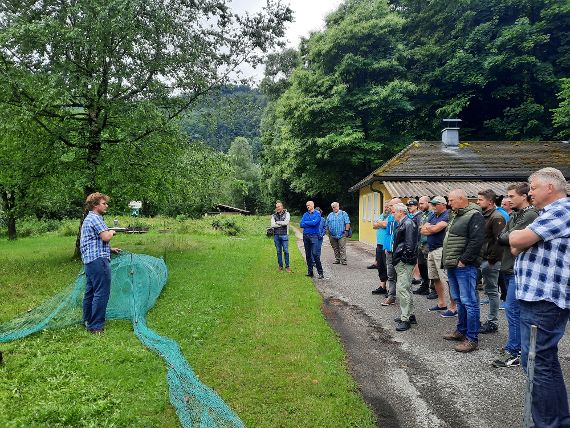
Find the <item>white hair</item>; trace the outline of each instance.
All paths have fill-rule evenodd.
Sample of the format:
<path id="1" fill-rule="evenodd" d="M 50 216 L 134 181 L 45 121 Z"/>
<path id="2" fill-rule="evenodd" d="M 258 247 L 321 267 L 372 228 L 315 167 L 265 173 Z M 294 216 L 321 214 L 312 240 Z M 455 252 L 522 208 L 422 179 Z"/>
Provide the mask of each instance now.
<path id="1" fill-rule="evenodd" d="M 407 213 L 408 211 L 408 209 L 406 205 L 402 203 L 397 203 L 391 207 L 395 211 L 401 211 Z"/>
<path id="2" fill-rule="evenodd" d="M 337 202 L 332 202 L 331 205 L 332 208 L 339 207 L 339 203 Z"/>
<path id="3" fill-rule="evenodd" d="M 552 184 L 554 189 L 557 193 L 562 193 L 566 194 L 566 180 L 564 176 L 561 171 L 555 168 L 550 167 L 546 167 L 535 172 L 529 178 L 529 182 L 534 181 L 539 181 L 543 183 Z"/>

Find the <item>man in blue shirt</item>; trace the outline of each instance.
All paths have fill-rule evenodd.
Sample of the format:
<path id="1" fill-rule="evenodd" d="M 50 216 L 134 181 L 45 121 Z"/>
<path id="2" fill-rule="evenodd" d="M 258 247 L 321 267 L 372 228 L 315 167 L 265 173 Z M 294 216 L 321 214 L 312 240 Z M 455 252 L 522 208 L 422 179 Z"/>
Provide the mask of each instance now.
<path id="1" fill-rule="evenodd" d="M 308 270 L 307 276 L 313 277 L 313 265 L 316 266 L 319 279 L 324 279 L 323 270 L 320 259 L 321 246 L 319 242 L 320 237 L 319 232 L 321 220 L 321 214 L 314 209 L 314 201 L 307 201 L 306 205 L 307 209 L 307 212 L 303 214 L 299 227 L 303 228 L 303 240 Z"/>
<path id="2" fill-rule="evenodd" d="M 86 208 L 89 212 L 82 223 L 80 239 L 80 250 L 86 277 L 86 285 L 83 303 L 83 321 L 89 331 L 94 334 L 103 333 L 105 321 L 105 315 L 110 293 L 111 281 L 110 256 L 111 252 L 117 253 L 121 250 L 117 248 L 110 248 L 109 242 L 116 232 L 108 228 L 102 216 L 107 212 L 109 197 L 101 193 L 93 193 L 86 198 Z"/>
<path id="3" fill-rule="evenodd" d="M 388 279 L 387 275 L 386 258 L 384 247 L 384 243 L 386 231 L 386 227 L 381 227 L 381 222 L 387 219 L 391 212 L 390 206 L 387 202 L 384 206 L 384 212 L 374 219 L 373 228 L 377 230 L 376 262 L 380 283 L 379 287 L 373 290 L 371 294 L 384 294 L 387 296 L 388 291 L 386 285 Z"/>
<path id="4" fill-rule="evenodd" d="M 561 171 L 554 168 L 544 168 L 529 176 L 530 195 L 536 208 L 540 210 L 537 218 L 525 229 L 512 231 L 508 237 L 512 254 L 516 256 L 514 269 L 516 285 L 516 296 L 519 300 L 520 314 L 521 362 L 526 372 L 528 359 L 531 325 L 537 326 L 533 388 L 531 411 L 535 428 L 570 426 L 570 416 L 566 388 L 558 357 L 558 344 L 563 335 L 569 318 L 570 308 L 570 201 L 566 194 L 566 180 Z"/>
<path id="5" fill-rule="evenodd" d="M 327 216 L 326 225 L 329 235 L 329 239 L 335 255 L 335 260 L 332 264 L 338 264 L 347 265 L 346 252 L 346 240 L 348 237 L 348 232 L 350 228 L 350 220 L 348 214 L 344 211 L 339 209 L 339 202 L 334 202 L 330 205 L 333 211 Z"/>
<path id="6" fill-rule="evenodd" d="M 387 272 L 387 283 L 388 295 L 385 300 L 380 304 L 383 306 L 387 306 L 394 305 L 396 301 L 396 290 L 397 274 L 393 264 L 393 243 L 394 237 L 398 224 L 393 214 L 394 214 L 393 206 L 398 203 L 402 203 L 401 199 L 397 198 L 393 198 L 387 203 L 390 209 L 390 213 L 386 219 L 379 222 L 379 227 L 385 228 L 384 251 L 385 249 Z"/>

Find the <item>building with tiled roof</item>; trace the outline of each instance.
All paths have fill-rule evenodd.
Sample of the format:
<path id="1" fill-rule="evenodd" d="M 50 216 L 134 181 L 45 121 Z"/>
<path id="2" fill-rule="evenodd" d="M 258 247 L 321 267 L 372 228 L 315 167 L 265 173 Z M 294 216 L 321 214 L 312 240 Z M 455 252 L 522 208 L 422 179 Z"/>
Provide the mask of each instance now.
<path id="1" fill-rule="evenodd" d="M 373 219 L 382 212 L 384 202 L 396 196 L 405 200 L 426 195 L 431 197 L 438 195 L 446 196 L 452 189 L 463 188 L 471 199 L 476 199 L 479 191 L 490 188 L 503 197 L 506 192 L 506 187 L 510 184 L 527 180 L 530 175 L 537 170 L 548 166 L 560 169 L 566 178 L 570 179 L 570 142 L 562 141 L 459 141 L 458 127 L 444 129 L 441 141 L 415 141 L 391 159 L 350 188 L 351 192 L 359 191 L 359 239 L 364 242 L 375 245 L 375 232 L 372 228 Z M 570 195 L 570 184 L 568 190 Z"/>

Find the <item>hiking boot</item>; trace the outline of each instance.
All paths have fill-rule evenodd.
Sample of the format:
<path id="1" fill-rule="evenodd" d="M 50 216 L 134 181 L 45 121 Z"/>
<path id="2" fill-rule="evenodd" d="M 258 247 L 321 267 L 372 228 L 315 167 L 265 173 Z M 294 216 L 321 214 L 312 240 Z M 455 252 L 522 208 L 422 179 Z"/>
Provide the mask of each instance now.
<path id="1" fill-rule="evenodd" d="M 309 277 L 313 277 L 314 276 L 312 272 L 310 273 L 305 274 L 305 276 Z"/>
<path id="2" fill-rule="evenodd" d="M 437 293 L 436 291 L 432 291 L 427 295 L 427 299 L 434 300 L 432 299 L 437 299 L 438 297 Z"/>
<path id="3" fill-rule="evenodd" d="M 441 306 L 436 305 L 428 309 L 428 311 L 445 311 L 447 310 L 447 306 L 439 307 Z"/>
<path id="4" fill-rule="evenodd" d="M 465 335 L 456 330 L 453 332 L 445 335 L 442 337 L 446 340 L 454 341 L 458 341 L 462 342 L 462 341 L 466 340 L 466 339 Z"/>
<path id="5" fill-rule="evenodd" d="M 456 345 L 454 349 L 458 352 L 465 353 L 471 352 L 477 350 L 479 347 L 477 342 L 466 339 L 463 342 L 458 345 Z"/>
<path id="6" fill-rule="evenodd" d="M 498 327 L 496 323 L 492 321 L 488 321 L 483 324 L 480 327 L 479 333 L 483 334 L 487 334 L 494 333 L 498 331 Z"/>
<path id="7" fill-rule="evenodd" d="M 391 296 L 389 296 L 380 304 L 383 306 L 387 306 L 394 305 L 396 300 L 395 297 Z"/>
<path id="8" fill-rule="evenodd" d="M 282 267 L 278 267 L 277 271 L 280 272 L 284 269 Z"/>
<path id="9" fill-rule="evenodd" d="M 410 329 L 411 325 L 409 321 L 400 321 L 396 327 L 396 331 L 405 331 L 409 329 Z"/>
<path id="10" fill-rule="evenodd" d="M 441 317 L 446 318 L 456 317 L 457 315 L 457 311 L 452 311 L 448 309 L 440 314 Z"/>
<path id="11" fill-rule="evenodd" d="M 386 295 L 387 293 L 387 289 L 384 287 L 379 287 L 376 289 L 372 290 L 372 292 L 371 293 L 375 295 L 383 294 Z"/>
<path id="12" fill-rule="evenodd" d="M 415 314 L 411 314 L 413 315 L 410 315 L 409 320 L 408 320 L 410 324 L 417 324 L 417 320 Z M 394 318 L 394 322 L 401 322 L 401 316 Z"/>
<path id="13" fill-rule="evenodd" d="M 325 279 L 324 275 L 322 272 L 320 275 L 319 273 L 317 278 L 321 280 Z"/>
<path id="14" fill-rule="evenodd" d="M 428 295 L 430 292 L 428 287 L 419 287 L 418 289 L 413 291 L 412 293 L 418 295 Z"/>
<path id="15" fill-rule="evenodd" d="M 493 361 L 491 365 L 497 368 L 502 368 L 520 366 L 520 355 L 514 355 L 507 351 L 503 350 Z"/>
<path id="16" fill-rule="evenodd" d="M 291 271 L 290 267 L 286 267 L 286 269 L 285 269 L 287 273 L 292 273 L 292 269 Z"/>

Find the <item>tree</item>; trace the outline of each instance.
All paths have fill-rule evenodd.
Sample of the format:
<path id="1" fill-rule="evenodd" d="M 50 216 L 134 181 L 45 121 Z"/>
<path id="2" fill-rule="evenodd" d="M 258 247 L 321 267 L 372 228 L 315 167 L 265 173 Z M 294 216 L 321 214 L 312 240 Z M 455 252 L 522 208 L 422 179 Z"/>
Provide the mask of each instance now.
<path id="1" fill-rule="evenodd" d="M 560 102 L 559 107 L 553 110 L 554 114 L 553 119 L 554 125 L 560 129 L 559 137 L 567 139 L 570 138 L 570 78 L 565 78 L 567 79 L 562 79 L 562 84 L 561 82 L 562 90 L 558 95 Z"/>
<path id="2" fill-rule="evenodd" d="M 252 148 L 248 140 L 243 137 L 238 137 L 232 143 L 228 152 L 229 163 L 232 169 L 232 176 L 233 180 L 228 188 L 228 196 L 234 206 L 250 210 L 257 210 L 257 199 L 259 196 L 259 183 L 260 173 L 259 166 L 253 162 Z"/>
<path id="3" fill-rule="evenodd" d="M 84 196 L 100 188 L 99 170 L 106 147 L 125 143 L 136 147 L 145 144 L 149 136 L 163 130 L 203 94 L 227 81 L 243 61 L 259 63 L 263 51 L 275 45 L 283 33 L 283 24 L 292 19 L 289 7 L 270 1 L 263 11 L 255 15 L 239 16 L 230 11 L 227 0 L 182 0 L 173 2 L 164 0 L 47 0 L 40 2 L 33 0 L 8 0 L 0 3 L 0 76 L 3 87 L 0 103 L 18 107 L 29 121 L 74 152 L 84 174 L 82 182 Z"/>
<path id="4" fill-rule="evenodd" d="M 139 144 L 185 110 L 202 94 L 228 80 L 229 73 L 234 72 L 242 61 L 260 62 L 260 52 L 274 45 L 283 32 L 283 24 L 291 19 L 291 11 L 279 3 L 269 3 L 265 11 L 254 16 L 237 16 L 231 12 L 225 0 L 190 1 L 138 0 L 127 1 L 109 0 L 70 1 L 48 0 L 39 3 L 34 0 L 7 0 L 0 9 L 0 45 L 1 75 L 9 89 L 2 102 L 16 105 L 29 114 L 30 120 L 50 135 L 72 149 L 81 149 L 84 153 L 86 173 L 85 195 L 98 188 L 97 169 L 105 146 L 124 143 Z M 184 92 L 186 97 L 172 96 Z"/>

